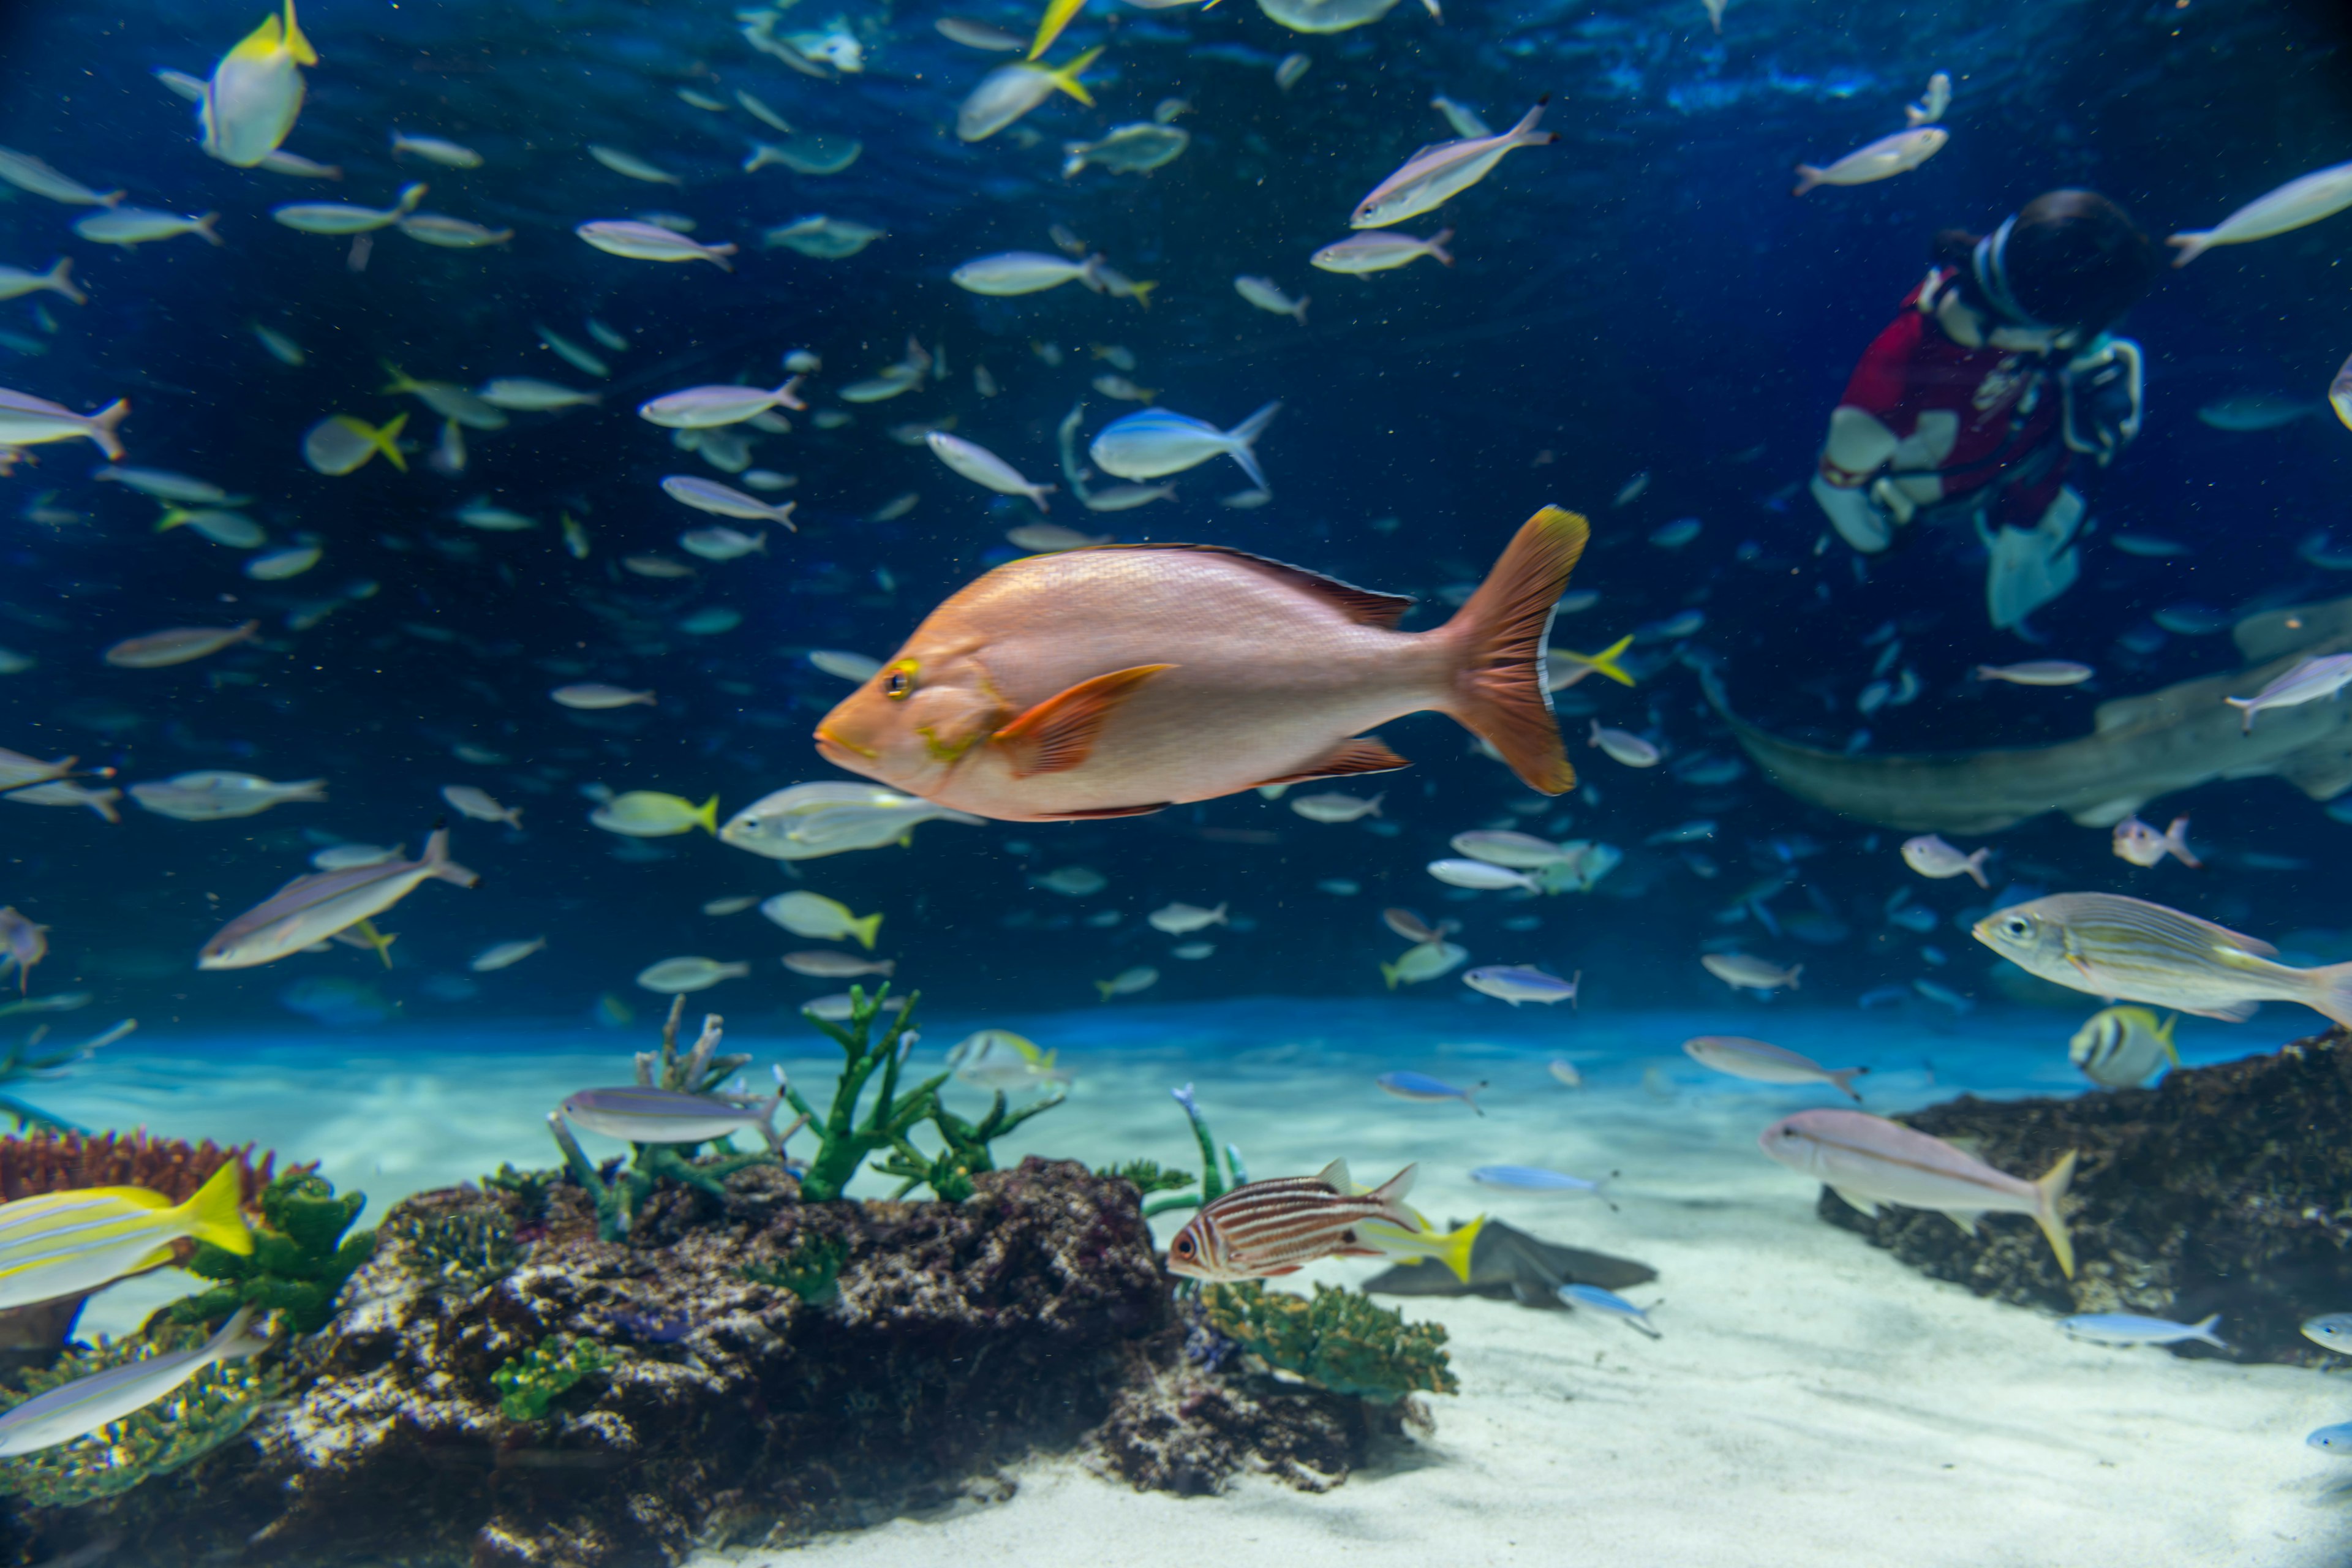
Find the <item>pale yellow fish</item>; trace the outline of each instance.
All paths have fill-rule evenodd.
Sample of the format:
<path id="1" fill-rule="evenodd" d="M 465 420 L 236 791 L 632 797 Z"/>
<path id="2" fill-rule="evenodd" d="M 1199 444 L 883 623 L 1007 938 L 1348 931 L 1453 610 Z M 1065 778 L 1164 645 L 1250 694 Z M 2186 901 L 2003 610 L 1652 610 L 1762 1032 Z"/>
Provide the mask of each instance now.
<path id="1" fill-rule="evenodd" d="M 286 0 L 283 24 L 277 16 L 270 16 L 219 60 L 199 110 L 205 153 L 234 166 L 254 167 L 279 147 L 297 120 L 304 100 L 305 84 L 299 67 L 318 65 L 320 58 L 297 25 L 293 0 Z"/>
<path id="2" fill-rule="evenodd" d="M 866 949 L 871 952 L 883 917 L 879 911 L 865 917 L 856 917 L 846 905 L 815 893 L 803 890 L 781 894 L 760 904 L 761 913 L 793 934 L 815 940 L 835 940 L 845 937 L 854 938 Z"/>
<path id="3" fill-rule="evenodd" d="M 688 833 L 698 826 L 716 835 L 718 798 L 715 795 L 698 806 L 678 795 L 649 791 L 629 791 L 601 804 L 590 816 L 591 824 L 607 831 L 633 837 L 667 837 Z"/>
<path id="4" fill-rule="evenodd" d="M 251 1234 L 240 1214 L 242 1163 L 232 1158 L 216 1170 L 189 1199 L 176 1205 L 163 1194 L 135 1186 L 92 1187 L 29 1196 L 0 1205 L 0 1309 L 80 1295 L 169 1260 L 181 1238 L 195 1238 L 243 1257 L 253 1252 Z"/>

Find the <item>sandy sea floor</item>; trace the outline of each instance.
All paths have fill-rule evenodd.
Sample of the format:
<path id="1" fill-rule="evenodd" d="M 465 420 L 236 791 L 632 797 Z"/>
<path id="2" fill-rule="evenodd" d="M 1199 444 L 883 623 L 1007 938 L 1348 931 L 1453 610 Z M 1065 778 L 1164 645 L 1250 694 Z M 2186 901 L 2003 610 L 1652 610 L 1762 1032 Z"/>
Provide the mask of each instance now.
<path id="1" fill-rule="evenodd" d="M 1462 1394 L 1433 1400 L 1438 1432 L 1320 1497 L 1250 1479 L 1212 1500 L 1135 1493 L 1057 1458 L 1021 1466 L 1011 1500 L 717 1563 L 1159 1566 L 1572 1563 L 1697 1568 L 2188 1564 L 2310 1568 L 2352 1562 L 2352 1467 L 2304 1446 L 2310 1429 L 2352 1417 L 2352 1378 L 2072 1343 L 2049 1318 L 1927 1279 L 1814 1215 L 1815 1186 L 1761 1156 L 1755 1136 L 1788 1110 L 1842 1102 L 1832 1090 L 1778 1089 L 1717 1078 L 1680 1056 L 1679 1041 L 1700 1032 L 1755 1034 L 1840 1066 L 1866 1062 L 1869 1110 L 1904 1110 L 1956 1093 L 2066 1092 L 2081 1084 L 2063 1058 L 2072 1015 L 2017 1013 L 1960 1020 L 1793 1008 L 1576 1016 L 1423 1002 L 1405 1006 L 1280 1001 L 928 1022 L 919 1063 L 978 1023 L 1006 1024 L 1060 1051 L 1078 1078 L 1068 1104 L 1025 1125 L 1001 1151 L 1197 1166 L 1197 1152 L 1168 1089 L 1190 1081 L 1219 1136 L 1240 1146 L 1255 1176 L 1308 1173 L 1339 1154 L 1368 1182 L 1420 1161 L 1414 1204 L 1434 1217 L 1487 1213 L 1546 1237 L 1644 1260 L 1661 1279 L 1627 1294 L 1655 1310 L 1656 1342 L 1615 1322 L 1475 1299 L 1406 1305 L 1445 1324 Z M 571 1030 L 305 1035 L 262 1042 L 136 1036 L 37 1100 L 84 1124 L 265 1144 L 370 1194 L 373 1216 L 406 1193 L 556 1158 L 541 1118 L 572 1089 L 623 1081 L 646 1034 Z M 1500 1161 L 1605 1175 L 1615 1205 L 1493 1193 L 1468 1181 L 1471 1166 Z M 2263 1050 L 2316 1026 L 2309 1015 L 2276 1007 L 2243 1027 L 2187 1022 L 2182 1050 L 2194 1062 Z M 1462 1104 L 1402 1103 L 1372 1088 L 1374 1074 L 1403 1067 L 1489 1087 L 1482 1118 Z M 828 1075 L 813 1034 L 738 1029 L 729 1044 L 784 1063 L 813 1093 Z M 119 1330 L 178 1288 L 153 1276 L 100 1299 L 86 1324 Z M 1334 1260 L 1286 1282 L 1361 1280 L 1378 1266 Z M 1555 1055 L 1579 1063 L 1588 1087 L 1571 1091 L 1545 1071 Z"/>

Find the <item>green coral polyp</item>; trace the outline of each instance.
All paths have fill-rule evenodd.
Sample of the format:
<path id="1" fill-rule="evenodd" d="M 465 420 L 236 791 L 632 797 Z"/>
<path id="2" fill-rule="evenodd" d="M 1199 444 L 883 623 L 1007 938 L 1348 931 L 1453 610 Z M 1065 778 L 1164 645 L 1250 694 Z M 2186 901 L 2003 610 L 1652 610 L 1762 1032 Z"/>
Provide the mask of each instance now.
<path id="1" fill-rule="evenodd" d="M 1453 1394 L 1460 1388 L 1443 1347 L 1448 1334 L 1441 1324 L 1406 1322 L 1402 1313 L 1379 1306 L 1359 1292 L 1317 1284 L 1312 1300 L 1247 1283 L 1211 1285 L 1202 1294 L 1202 1309 L 1211 1326 L 1263 1363 L 1328 1391 L 1389 1405 L 1413 1392 Z"/>
<path id="2" fill-rule="evenodd" d="M 838 1274 L 849 1253 L 845 1244 L 830 1237 L 803 1238 L 782 1260 L 772 1264 L 756 1260 L 740 1266 L 738 1271 L 744 1279 L 775 1288 L 790 1289 L 807 1302 L 817 1302 L 835 1295 Z"/>
<path id="3" fill-rule="evenodd" d="M 523 1423 L 543 1418 L 553 1401 L 586 1379 L 610 1371 L 619 1360 L 596 1342 L 555 1336 L 541 1342 L 523 1357 L 508 1360 L 491 1373 L 491 1382 L 500 1394 L 500 1410 L 511 1419 Z"/>
<path id="4" fill-rule="evenodd" d="M 502 1279 L 518 1266 L 526 1253 L 503 1211 L 488 1204 L 437 1216 L 404 1215 L 391 1221 L 378 1233 L 398 1243 L 400 1260 L 408 1270 L 465 1291 L 478 1290 Z"/>
<path id="5" fill-rule="evenodd" d="M 279 1312 L 295 1334 L 313 1333 L 332 1319 L 335 1300 L 351 1276 L 373 1255 L 375 1232 L 345 1235 L 367 1202 L 363 1194 L 338 1197 L 331 1184 L 310 1172 L 290 1172 L 273 1180 L 259 1196 L 263 1223 L 253 1229 L 254 1250 L 242 1256 L 206 1243 L 199 1245 L 185 1268 L 200 1277 L 221 1282 L 213 1289 L 173 1304 L 170 1310 L 175 1322 L 218 1321 L 244 1305 Z"/>

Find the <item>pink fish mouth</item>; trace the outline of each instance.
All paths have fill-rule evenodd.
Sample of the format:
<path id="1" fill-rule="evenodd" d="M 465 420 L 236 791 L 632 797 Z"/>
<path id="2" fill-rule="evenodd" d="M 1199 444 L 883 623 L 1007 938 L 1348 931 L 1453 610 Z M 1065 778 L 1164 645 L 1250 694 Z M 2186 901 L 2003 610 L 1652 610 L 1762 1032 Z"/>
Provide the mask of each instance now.
<path id="1" fill-rule="evenodd" d="M 853 744 L 830 734 L 821 726 L 814 731 L 814 740 L 820 755 L 829 762 L 853 771 L 864 771 L 859 765 L 859 759 L 869 763 L 878 759 L 878 752 Z"/>

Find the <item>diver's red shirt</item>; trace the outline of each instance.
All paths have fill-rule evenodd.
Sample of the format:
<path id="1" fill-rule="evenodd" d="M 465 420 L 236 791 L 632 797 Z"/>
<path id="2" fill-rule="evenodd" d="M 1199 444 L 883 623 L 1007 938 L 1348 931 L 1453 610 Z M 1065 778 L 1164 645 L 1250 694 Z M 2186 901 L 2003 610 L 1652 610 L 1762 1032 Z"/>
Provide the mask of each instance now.
<path id="1" fill-rule="evenodd" d="M 1994 482 L 2039 448 L 2054 445 L 2059 458 L 2029 484 L 2013 486 L 1999 506 L 2002 521 L 2031 527 L 2063 483 L 2071 456 L 2057 437 L 2063 400 L 2041 357 L 1991 347 L 1969 349 L 1948 337 L 1918 302 L 1930 285 L 1948 285 L 1949 269 L 1936 272 L 1906 298 L 1901 314 L 1871 343 L 1851 376 L 1840 403 L 1870 413 L 1902 440 L 1912 437 L 1923 414 L 1940 409 L 1956 415 L 1958 423 L 1952 449 L 1937 462 L 1947 498 L 1963 495 Z"/>

